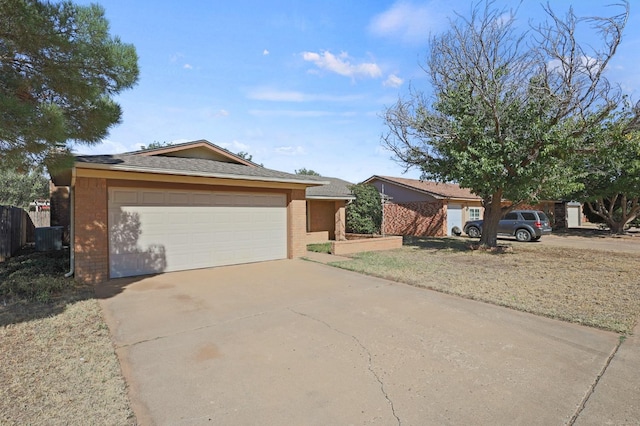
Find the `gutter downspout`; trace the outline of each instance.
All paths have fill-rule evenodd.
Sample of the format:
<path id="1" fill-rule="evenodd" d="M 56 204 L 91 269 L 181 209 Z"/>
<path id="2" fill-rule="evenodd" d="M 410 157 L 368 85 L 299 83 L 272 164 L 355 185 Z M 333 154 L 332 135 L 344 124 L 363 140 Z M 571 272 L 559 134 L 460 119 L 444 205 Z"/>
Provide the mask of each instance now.
<path id="1" fill-rule="evenodd" d="M 64 275 L 65 278 L 69 278 L 73 276 L 75 272 L 75 205 L 75 190 L 74 192 L 76 177 L 76 168 L 72 167 L 72 173 L 71 184 L 69 188 L 70 206 L 70 268 L 69 272 Z"/>

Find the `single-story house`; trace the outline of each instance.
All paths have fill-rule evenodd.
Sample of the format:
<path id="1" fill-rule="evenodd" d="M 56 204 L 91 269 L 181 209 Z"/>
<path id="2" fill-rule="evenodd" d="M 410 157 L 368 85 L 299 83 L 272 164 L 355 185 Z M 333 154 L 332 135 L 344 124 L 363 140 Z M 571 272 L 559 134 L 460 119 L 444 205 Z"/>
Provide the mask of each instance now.
<path id="1" fill-rule="evenodd" d="M 482 199 L 456 184 L 435 182 L 412 179 L 374 175 L 362 183 L 374 185 L 385 198 L 383 216 L 383 234 L 396 235 L 431 236 L 439 236 L 452 235 L 452 228 L 457 227 L 461 230 L 466 221 L 479 219 L 483 217 Z"/>
<path id="2" fill-rule="evenodd" d="M 312 179 L 328 182 L 328 184 L 306 188 L 307 210 L 307 221 L 308 243 L 324 242 L 329 240 L 342 241 L 346 239 L 345 235 L 346 219 L 346 205 L 355 198 L 350 188 L 351 183 L 338 178 L 313 176 Z"/>
<path id="3" fill-rule="evenodd" d="M 308 218 L 306 189 L 331 183 L 325 180 L 267 169 L 204 140 L 115 155 L 77 156 L 71 169 L 52 177 L 54 194 L 59 187 L 65 187 L 69 202 L 69 235 L 71 246 L 71 268 L 79 282 L 96 283 L 112 278 L 297 257 L 306 254 Z M 336 198 L 324 201 L 333 203 L 333 235 L 344 235 L 343 209 L 338 208 Z M 52 209 L 65 203 L 52 202 Z M 53 221 L 60 224 L 64 219 L 57 218 Z"/>

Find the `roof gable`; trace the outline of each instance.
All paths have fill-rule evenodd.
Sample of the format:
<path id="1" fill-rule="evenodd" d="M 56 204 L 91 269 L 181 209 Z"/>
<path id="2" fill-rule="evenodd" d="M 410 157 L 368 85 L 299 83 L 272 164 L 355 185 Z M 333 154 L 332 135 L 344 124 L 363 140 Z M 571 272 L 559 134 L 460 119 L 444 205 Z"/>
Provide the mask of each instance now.
<path id="1" fill-rule="evenodd" d="M 130 172 L 139 174 L 143 173 L 156 176 L 155 181 L 174 181 L 176 176 L 187 177 L 199 177 L 241 181 L 249 181 L 260 182 L 260 186 L 270 182 L 279 185 L 310 187 L 330 184 L 328 180 L 318 179 L 313 179 L 308 176 L 298 175 L 272 170 L 243 159 L 219 147 L 204 140 L 200 140 L 171 146 L 120 154 L 76 156 L 74 166 L 58 174 L 53 178 L 55 184 L 61 186 L 67 186 L 72 184 L 72 169 L 90 169 L 102 171 L 101 173 L 113 172 L 117 173 Z M 158 176 L 167 176 L 158 180 Z"/>
<path id="2" fill-rule="evenodd" d="M 323 181 L 328 182 L 322 186 L 308 187 L 306 190 L 306 199 L 331 200 L 353 200 L 355 197 L 350 188 L 353 184 L 338 178 L 325 177 L 307 176 L 313 180 Z"/>
<path id="3" fill-rule="evenodd" d="M 469 189 L 461 188 L 458 184 L 437 182 L 385 176 L 380 176 L 374 175 L 363 183 L 371 183 L 376 180 L 395 184 L 409 189 L 428 194 L 436 198 L 443 199 L 480 200 L 480 197 L 472 193 Z"/>
<path id="4" fill-rule="evenodd" d="M 126 153 L 131 155 L 150 156 L 158 156 L 201 159 L 210 160 L 221 162 L 231 163 L 254 167 L 261 167 L 257 164 L 242 158 L 235 154 L 206 140 L 195 141 L 165 146 L 158 148 L 148 149 Z"/>

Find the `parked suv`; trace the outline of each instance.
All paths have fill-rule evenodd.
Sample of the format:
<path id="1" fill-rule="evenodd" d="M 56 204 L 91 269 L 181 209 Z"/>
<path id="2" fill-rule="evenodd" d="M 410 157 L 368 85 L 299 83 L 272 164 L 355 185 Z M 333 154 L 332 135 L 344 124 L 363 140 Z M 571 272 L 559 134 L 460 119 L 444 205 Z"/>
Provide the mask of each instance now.
<path id="1" fill-rule="evenodd" d="M 548 218 L 543 211 L 527 210 L 517 210 L 506 214 L 500 221 L 498 227 L 498 234 L 514 236 L 519 241 L 526 242 L 539 240 L 543 235 L 551 233 L 552 229 Z M 467 221 L 463 229 L 466 234 L 473 238 L 481 237 L 483 220 Z"/>

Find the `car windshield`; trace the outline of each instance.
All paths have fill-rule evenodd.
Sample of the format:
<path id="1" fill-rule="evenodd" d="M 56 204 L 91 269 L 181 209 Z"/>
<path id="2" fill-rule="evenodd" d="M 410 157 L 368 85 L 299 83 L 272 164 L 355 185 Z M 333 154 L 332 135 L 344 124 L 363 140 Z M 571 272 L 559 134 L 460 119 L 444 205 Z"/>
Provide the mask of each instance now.
<path id="1" fill-rule="evenodd" d="M 538 212 L 538 215 L 541 221 L 549 221 L 548 217 L 542 212 Z"/>

